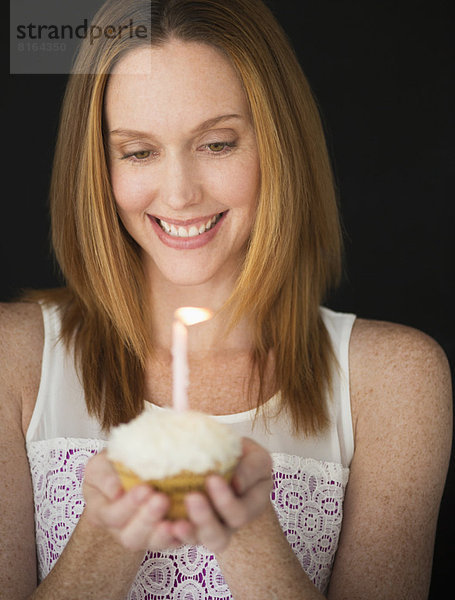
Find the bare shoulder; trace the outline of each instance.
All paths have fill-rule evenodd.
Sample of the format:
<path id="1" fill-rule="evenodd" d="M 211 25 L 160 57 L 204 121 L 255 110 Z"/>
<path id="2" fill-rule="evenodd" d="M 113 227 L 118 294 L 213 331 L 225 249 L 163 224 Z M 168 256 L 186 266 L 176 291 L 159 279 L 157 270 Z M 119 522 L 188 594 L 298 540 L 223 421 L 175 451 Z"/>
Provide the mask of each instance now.
<path id="1" fill-rule="evenodd" d="M 23 332 L 29 332 L 31 327 L 33 328 L 42 329 L 42 312 L 39 304 L 35 302 L 27 302 L 13 302 L 9 303 L 3 302 L 0 303 L 0 327 L 3 332 L 13 331 L 18 333 Z"/>
<path id="2" fill-rule="evenodd" d="M 430 336 L 414 328 L 400 324 L 383 321 L 357 319 L 354 324 L 351 341 L 351 351 L 355 357 L 366 353 L 366 357 L 375 360 L 381 359 L 392 364 L 398 356 L 405 359 L 431 361 L 434 366 L 439 365 L 445 372 L 448 367 L 446 356 L 439 344 Z"/>
<path id="3" fill-rule="evenodd" d="M 401 453 L 404 457 L 413 447 L 415 454 L 424 453 L 433 461 L 433 466 L 439 465 L 441 473 L 445 472 L 450 452 L 452 431 L 452 394 L 450 369 L 446 355 L 440 346 L 434 339 L 422 332 L 413 328 L 393 323 L 358 319 L 354 326 L 350 347 L 350 366 L 351 400 L 356 447 L 368 453 L 376 446 L 372 442 L 373 437 L 378 441 L 377 452 Z"/>
<path id="4" fill-rule="evenodd" d="M 354 414 L 358 415 L 374 401 L 377 410 L 392 410 L 396 416 L 397 409 L 409 407 L 414 411 L 440 412 L 448 418 L 451 413 L 451 375 L 447 358 L 442 348 L 433 338 L 418 330 L 407 326 L 386 322 L 358 319 L 354 325 L 350 344 L 351 394 Z"/>
<path id="5" fill-rule="evenodd" d="M 40 306 L 36 303 L 28 302 L 18 302 L 16 303 L 0 303 L 0 385 L 2 392 L 2 408 L 7 409 L 6 402 L 10 405 L 8 409 L 12 409 L 12 404 L 19 408 L 25 421 L 33 409 L 33 405 L 39 385 L 44 335 L 42 314 Z"/>
<path id="6" fill-rule="evenodd" d="M 41 358 L 44 337 L 42 313 L 39 304 L 32 302 L 19 302 L 15 303 L 0 303 L 0 358 L 2 362 L 2 372 L 5 373 L 4 369 L 9 371 L 11 367 L 15 369 L 20 368 L 18 361 L 29 366 Z"/>

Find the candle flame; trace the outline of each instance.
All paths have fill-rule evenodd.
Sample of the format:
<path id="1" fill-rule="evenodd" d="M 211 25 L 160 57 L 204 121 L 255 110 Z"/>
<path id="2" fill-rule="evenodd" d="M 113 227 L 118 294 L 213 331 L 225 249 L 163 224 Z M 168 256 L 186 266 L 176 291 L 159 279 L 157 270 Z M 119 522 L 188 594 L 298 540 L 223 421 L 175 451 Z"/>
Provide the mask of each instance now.
<path id="1" fill-rule="evenodd" d="M 175 311 L 174 316 L 185 325 L 190 326 L 207 320 L 211 318 L 213 314 L 209 309 L 196 307 L 180 307 Z"/>

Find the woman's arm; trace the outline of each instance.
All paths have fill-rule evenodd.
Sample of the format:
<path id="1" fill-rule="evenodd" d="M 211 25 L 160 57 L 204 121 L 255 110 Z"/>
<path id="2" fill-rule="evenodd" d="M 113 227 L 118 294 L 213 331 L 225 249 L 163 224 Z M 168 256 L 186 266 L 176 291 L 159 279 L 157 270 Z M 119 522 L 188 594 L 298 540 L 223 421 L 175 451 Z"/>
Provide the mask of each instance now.
<path id="1" fill-rule="evenodd" d="M 106 532 L 93 527 L 82 514 L 73 533 L 60 557 L 51 571 L 35 591 L 29 596 L 28 600 L 96 600 L 104 599 L 115 600 L 122 600 L 126 598 L 145 552 L 132 552 L 127 550 L 114 541 L 112 537 Z"/>
<path id="2" fill-rule="evenodd" d="M 235 600 L 249 600 L 253 598 L 265 598 L 272 600 L 323 600 L 323 596 L 308 577 L 283 533 L 272 504 L 256 522 L 240 530 L 233 536 L 230 544 L 225 551 L 216 556 Z"/>
<path id="3" fill-rule="evenodd" d="M 40 358 L 42 349 L 42 326 L 39 320 L 39 308 L 28 305 L 2 305 L 0 307 L 0 463 L 1 467 L 0 508 L 0 588 L 7 599 L 23 599 L 35 589 L 37 580 L 34 532 L 34 520 L 33 497 L 30 471 L 26 454 L 23 426 L 23 422 L 28 416 L 23 409 L 24 397 L 39 385 Z"/>
<path id="4" fill-rule="evenodd" d="M 428 595 L 437 518 L 449 460 L 452 428 L 451 381 L 446 357 L 438 345 L 429 337 L 410 328 L 386 323 L 359 321 L 355 325 L 351 341 L 350 361 L 351 367 L 351 395 L 355 432 L 355 452 L 345 498 L 343 526 L 329 591 L 330 600 L 350 599 L 424 600 Z"/>
<path id="5" fill-rule="evenodd" d="M 126 494 L 122 491 L 118 477 L 111 478 L 108 471 L 104 493 L 88 491 L 88 503 L 70 539 L 52 570 L 30 598 L 30 600 L 67 600 L 94 599 L 124 600 L 133 582 L 144 556 L 146 546 L 138 543 L 144 529 L 149 528 L 153 533 L 153 546 L 150 538 L 150 549 L 161 550 L 169 546 L 177 545 L 166 529 L 168 522 L 162 521 L 168 505 L 168 499 L 162 495 L 155 494 L 148 486 L 137 486 Z M 107 462 L 101 455 L 92 459 L 88 478 L 95 481 L 104 477 L 103 469 Z M 120 542 L 115 532 L 120 531 L 126 536 Z M 97 523 L 89 514 L 103 515 Z M 90 483 L 84 482 L 85 493 L 90 487 Z M 106 527 L 104 521 L 109 522 L 111 528 Z M 93 501 L 99 505 L 93 508 Z M 153 502 L 158 498 L 159 502 Z"/>
<path id="6" fill-rule="evenodd" d="M 324 598 L 307 576 L 285 536 L 269 498 L 271 487 L 270 478 L 265 478 L 265 473 L 271 468 L 270 457 L 258 446 L 246 439 L 249 449 L 249 460 L 243 463 L 234 480 L 234 492 L 222 478 L 214 477 L 208 480 L 207 485 L 212 504 L 216 509 L 221 521 L 217 517 L 204 497 L 195 494 L 188 497 L 186 501 L 191 520 L 197 524 L 199 539 L 216 554 L 218 562 L 233 596 L 237 600 L 249 600 L 253 598 L 266 598 L 272 600 L 319 600 Z M 250 488 L 251 483 L 261 471 L 263 474 L 262 484 Z M 254 511 L 258 514 L 257 518 L 249 521 L 249 515 Z"/>
<path id="7" fill-rule="evenodd" d="M 144 553 L 132 552 L 119 545 L 108 533 L 89 524 L 83 515 L 60 558 L 46 579 L 37 588 L 37 578 L 33 494 L 30 470 L 25 447 L 25 433 L 29 424 L 39 386 L 43 343 L 43 327 L 40 307 L 32 303 L 0 305 L 0 463 L 1 467 L 0 508 L 0 587 L 2 596 L 11 600 L 23 600 L 27 598 L 37 598 L 71 600 L 108 598 L 112 600 L 124 600 Z"/>

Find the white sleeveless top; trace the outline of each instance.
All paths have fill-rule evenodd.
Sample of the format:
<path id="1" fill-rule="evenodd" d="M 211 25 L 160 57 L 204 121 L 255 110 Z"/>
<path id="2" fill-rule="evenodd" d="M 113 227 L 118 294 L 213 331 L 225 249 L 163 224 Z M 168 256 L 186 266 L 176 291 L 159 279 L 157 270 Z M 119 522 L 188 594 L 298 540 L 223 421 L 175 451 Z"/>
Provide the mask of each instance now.
<path id="1" fill-rule="evenodd" d="M 279 395 L 273 397 L 262 407 L 267 417 L 267 427 L 260 414 L 254 423 L 255 410 L 213 417 L 235 429 L 241 435 L 253 438 L 272 454 L 274 486 L 271 499 L 286 537 L 309 577 L 323 593 L 327 588 L 341 530 L 343 498 L 354 448 L 350 402 L 348 353 L 350 336 L 355 316 L 321 308 L 322 317 L 331 339 L 338 365 L 334 365 L 332 389 L 327 398 L 331 425 L 318 437 L 294 436 L 286 411 L 277 411 Z M 26 435 L 26 443 L 34 490 L 36 541 L 40 581 L 44 579 L 58 559 L 74 528 L 83 509 L 82 482 L 85 465 L 88 459 L 104 447 L 106 438 L 97 421 L 87 413 L 82 387 L 76 371 L 72 352 L 67 352 L 60 338 L 60 316 L 57 308 L 42 305 L 45 335 L 40 386 L 33 415 Z M 163 600 L 168 598 L 186 600 L 227 600 L 232 598 L 215 558 L 204 546 L 183 546 L 168 552 L 147 552 L 128 596 L 127 600 Z M 145 410 L 156 411 L 163 409 L 148 403 Z"/>

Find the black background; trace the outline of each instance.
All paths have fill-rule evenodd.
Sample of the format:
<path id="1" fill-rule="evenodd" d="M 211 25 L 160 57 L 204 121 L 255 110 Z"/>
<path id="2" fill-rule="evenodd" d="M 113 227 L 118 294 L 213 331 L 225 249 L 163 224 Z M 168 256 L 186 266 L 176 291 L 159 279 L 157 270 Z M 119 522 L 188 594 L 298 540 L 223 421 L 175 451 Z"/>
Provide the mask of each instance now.
<path id="1" fill-rule="evenodd" d="M 290 37 L 320 105 L 335 170 L 346 242 L 345 275 L 341 288 L 328 300 L 328 306 L 367 318 L 393 321 L 416 327 L 434 337 L 446 351 L 453 369 L 455 363 L 454 298 L 453 290 L 454 218 L 453 143 L 453 46 L 449 36 L 453 29 L 452 1 L 439 0 L 423 1 L 337 0 L 274 1 L 268 2 Z M 66 81 L 66 76 L 8 76 L 8 103 L 2 119 L 8 134 L 3 155 L 3 197 L 0 221 L 0 300 L 11 300 L 24 287 L 41 288 L 59 284 L 49 249 L 47 193 L 60 104 Z M 453 577 L 455 526 L 455 471 L 452 460 L 440 513 L 430 598 L 442 598 Z"/>

